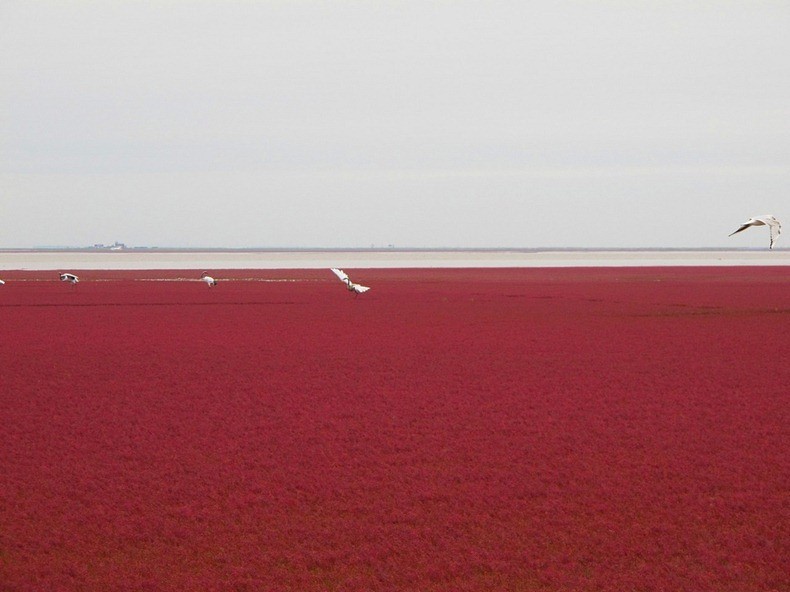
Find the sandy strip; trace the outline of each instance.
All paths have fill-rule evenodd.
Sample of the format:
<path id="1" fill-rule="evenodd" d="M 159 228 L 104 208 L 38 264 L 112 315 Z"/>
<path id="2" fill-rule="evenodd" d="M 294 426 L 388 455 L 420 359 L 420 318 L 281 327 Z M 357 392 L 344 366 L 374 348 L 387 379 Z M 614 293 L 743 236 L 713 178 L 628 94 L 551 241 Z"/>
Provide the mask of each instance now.
<path id="1" fill-rule="evenodd" d="M 497 251 L 361 251 L 235 251 L 227 252 L 193 251 L 122 252 L 50 251 L 0 251 L 0 270 L 92 270 L 171 269 L 316 269 L 332 267 L 365 268 L 470 268 L 493 267 L 611 267 L 691 266 L 790 266 L 790 250 L 718 251 L 521 251 L 517 250 Z"/>

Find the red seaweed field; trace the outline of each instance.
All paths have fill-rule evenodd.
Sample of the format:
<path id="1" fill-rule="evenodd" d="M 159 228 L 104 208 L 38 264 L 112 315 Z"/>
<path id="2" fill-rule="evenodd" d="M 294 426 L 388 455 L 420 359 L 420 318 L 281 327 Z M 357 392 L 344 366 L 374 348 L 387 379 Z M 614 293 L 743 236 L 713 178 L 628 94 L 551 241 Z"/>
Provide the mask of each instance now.
<path id="1" fill-rule="evenodd" d="M 327 270 L 211 270 L 220 283 L 209 289 L 193 271 L 80 271 L 76 287 L 57 281 L 57 272 L 4 271 L 0 297 L 0 592 L 14 591 L 553 591 L 786 591 L 790 589 L 790 269 L 783 267 L 666 268 L 506 269 L 347 269 L 353 279 L 372 288 L 356 298 Z"/>

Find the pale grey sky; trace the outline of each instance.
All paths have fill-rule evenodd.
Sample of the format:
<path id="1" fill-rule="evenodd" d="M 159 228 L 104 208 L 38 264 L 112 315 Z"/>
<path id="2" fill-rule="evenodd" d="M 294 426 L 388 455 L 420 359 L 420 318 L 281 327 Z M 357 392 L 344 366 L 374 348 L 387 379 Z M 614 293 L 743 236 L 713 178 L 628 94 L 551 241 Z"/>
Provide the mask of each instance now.
<path id="1" fill-rule="evenodd" d="M 790 223 L 790 1 L 515 0 L 511 1 L 226 1 L 0 0 L 0 248 L 121 242 L 136 246 L 350 247 L 762 247 L 768 240 L 758 229 L 727 238 L 748 216 L 771 213 Z"/>

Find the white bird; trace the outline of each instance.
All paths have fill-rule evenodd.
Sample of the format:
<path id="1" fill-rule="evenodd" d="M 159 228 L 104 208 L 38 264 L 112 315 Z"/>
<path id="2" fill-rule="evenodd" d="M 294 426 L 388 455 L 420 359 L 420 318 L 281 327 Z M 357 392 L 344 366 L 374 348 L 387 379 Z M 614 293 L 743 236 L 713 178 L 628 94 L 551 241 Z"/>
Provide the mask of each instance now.
<path id="1" fill-rule="evenodd" d="M 209 287 L 212 287 L 217 285 L 217 281 L 206 272 L 204 272 L 201 276 L 201 280 L 206 283 Z"/>
<path id="2" fill-rule="evenodd" d="M 2 280 L 0 280 L 0 285 L 5 285 L 5 282 Z"/>
<path id="3" fill-rule="evenodd" d="M 369 290 L 371 288 L 352 282 L 348 276 L 343 270 L 335 268 L 331 268 L 331 270 L 342 282 L 346 284 L 347 289 L 356 293 L 357 294 L 363 293 Z"/>
<path id="4" fill-rule="evenodd" d="M 70 273 L 63 273 L 61 274 L 60 275 L 60 280 L 65 282 L 69 282 L 73 285 L 75 285 L 79 282 L 79 278 L 75 275 Z"/>
<path id="5" fill-rule="evenodd" d="M 770 215 L 761 216 L 750 218 L 735 231 L 728 236 L 731 236 L 744 230 L 752 226 L 761 226 L 765 225 L 769 226 L 770 236 L 770 242 L 769 249 L 773 248 L 773 246 L 781 231 L 781 224 L 774 216 Z"/>

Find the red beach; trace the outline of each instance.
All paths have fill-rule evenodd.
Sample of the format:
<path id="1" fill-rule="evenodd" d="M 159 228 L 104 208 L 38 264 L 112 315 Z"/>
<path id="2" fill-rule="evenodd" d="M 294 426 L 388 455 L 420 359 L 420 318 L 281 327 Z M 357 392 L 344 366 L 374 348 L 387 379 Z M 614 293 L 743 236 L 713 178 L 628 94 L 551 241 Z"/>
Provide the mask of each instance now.
<path id="1" fill-rule="evenodd" d="M 790 590 L 790 459 L 788 334 L 790 330 L 790 269 L 785 267 L 464 269 L 345 269 L 371 291 L 355 297 L 327 270 L 211 270 L 220 283 L 209 289 L 188 271 L 78 271 L 79 285 L 64 285 L 50 272 L 4 271 L 0 299 L 0 375 L 0 591 L 67 590 L 299 590 L 751 591 Z"/>

